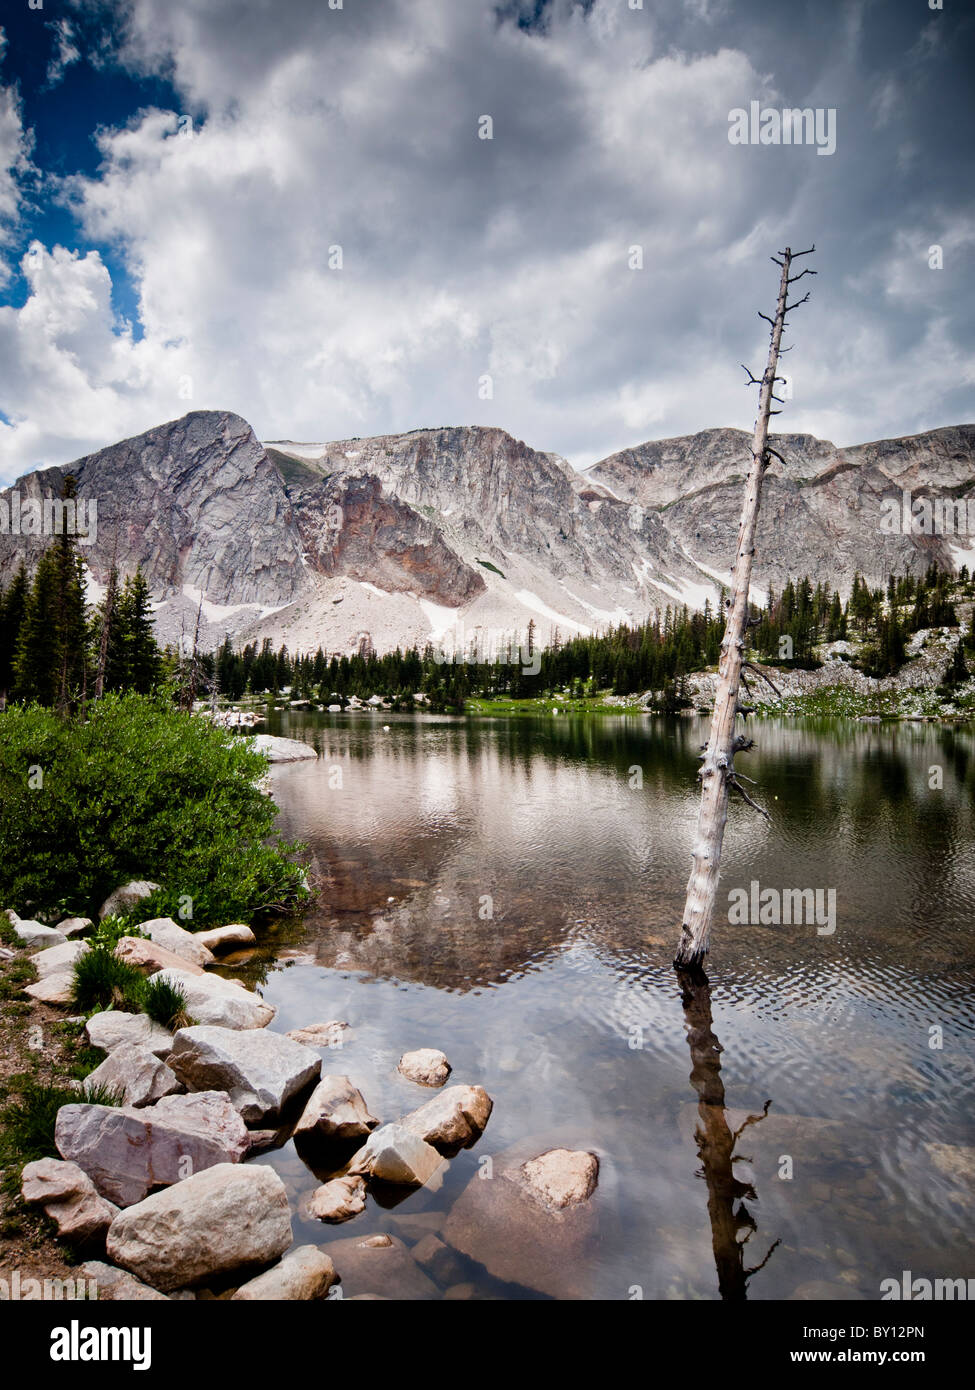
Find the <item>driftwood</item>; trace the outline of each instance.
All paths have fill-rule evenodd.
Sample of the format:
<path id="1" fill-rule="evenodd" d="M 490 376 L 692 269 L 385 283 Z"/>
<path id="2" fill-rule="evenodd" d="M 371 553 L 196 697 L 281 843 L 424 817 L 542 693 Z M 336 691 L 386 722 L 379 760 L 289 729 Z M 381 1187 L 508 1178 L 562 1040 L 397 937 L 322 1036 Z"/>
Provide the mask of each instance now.
<path id="1" fill-rule="evenodd" d="M 749 625 L 749 592 L 763 477 L 772 457 L 782 457 L 768 446 L 768 429 L 774 401 L 782 401 L 775 394 L 778 360 L 786 315 L 809 297 L 788 304 L 789 285 L 802 276 L 789 277 L 792 260 L 816 249 L 793 254 L 788 247 L 775 262 L 782 267 L 775 317 L 760 314 L 771 326 L 768 362 L 760 384 L 759 406 L 733 571 L 731 594 L 726 601 L 726 624 L 719 665 L 719 679 L 708 741 L 699 774 L 702 784 L 702 797 L 675 966 L 700 966 L 708 952 L 730 790 L 737 790 L 749 805 L 767 815 L 746 792 L 735 776 L 734 755 L 746 746 L 736 742 L 735 727 L 740 708 L 739 697 L 747 629 Z M 759 380 L 746 367 L 750 385 Z"/>

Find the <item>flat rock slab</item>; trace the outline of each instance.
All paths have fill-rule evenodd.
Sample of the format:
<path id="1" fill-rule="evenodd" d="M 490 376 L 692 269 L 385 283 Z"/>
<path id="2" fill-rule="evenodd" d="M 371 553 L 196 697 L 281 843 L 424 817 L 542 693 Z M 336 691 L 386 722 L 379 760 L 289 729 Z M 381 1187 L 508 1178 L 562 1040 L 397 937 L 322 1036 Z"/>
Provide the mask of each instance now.
<path id="1" fill-rule="evenodd" d="M 100 920 L 113 915 L 125 913 L 136 907 L 153 893 L 159 889 L 160 885 L 148 880 L 132 880 L 113 891 L 102 905 L 99 911 Z"/>
<path id="2" fill-rule="evenodd" d="M 296 1140 L 342 1143 L 364 1138 L 381 1122 L 369 1112 L 363 1097 L 347 1076 L 329 1074 L 323 1077 L 309 1098 L 294 1131 Z"/>
<path id="3" fill-rule="evenodd" d="M 173 1045 L 173 1035 L 161 1025 L 156 1023 L 145 1014 L 134 1014 L 123 1011 L 105 1010 L 91 1016 L 84 1027 L 91 1045 L 110 1053 L 123 1044 L 135 1044 L 146 1047 L 158 1057 L 166 1057 Z"/>
<path id="4" fill-rule="evenodd" d="M 315 759 L 318 755 L 315 749 L 303 742 L 260 733 L 252 738 L 251 745 L 255 751 L 265 754 L 271 763 L 291 762 L 307 759 Z"/>
<path id="5" fill-rule="evenodd" d="M 56 944 L 29 957 L 40 979 L 56 973 L 71 973 L 77 960 L 90 949 L 85 941 L 66 941 L 62 944 Z"/>
<path id="6" fill-rule="evenodd" d="M 112 1051 L 106 1059 L 85 1078 L 84 1087 L 87 1092 L 92 1086 L 103 1086 L 116 1089 L 120 1093 L 124 1104 L 136 1108 L 151 1105 L 166 1096 L 182 1092 L 184 1087 L 173 1071 L 147 1047 L 138 1044 L 122 1043 Z"/>
<path id="7" fill-rule="evenodd" d="M 66 944 L 67 939 L 60 931 L 33 920 L 18 919 L 12 923 L 14 931 L 22 945 L 40 950 L 50 947 Z"/>
<path id="8" fill-rule="evenodd" d="M 239 1114 L 225 1095 L 213 1091 L 191 1095 L 168 1096 L 149 1108 L 114 1107 L 83 1103 L 63 1105 L 57 1115 L 54 1140 L 61 1156 L 78 1164 L 89 1176 L 100 1193 L 123 1208 L 142 1201 L 153 1188 L 176 1183 L 213 1166 L 238 1163 L 250 1148 L 246 1128 Z"/>
<path id="9" fill-rule="evenodd" d="M 214 1276 L 268 1263 L 282 1255 L 292 1244 L 292 1230 L 286 1190 L 279 1176 L 266 1165 L 220 1164 L 195 1174 L 121 1212 L 110 1227 L 106 1245 L 109 1258 L 155 1288 L 166 1291 L 195 1286 Z"/>
<path id="10" fill-rule="evenodd" d="M 335 1224 L 349 1220 L 362 1212 L 366 1205 L 366 1187 L 364 1179 L 357 1175 L 348 1175 L 331 1180 L 302 1197 L 299 1204 L 299 1210 L 302 1217 L 307 1220 L 315 1219 Z"/>
<path id="11" fill-rule="evenodd" d="M 372 1133 L 364 1146 L 355 1154 L 349 1168 L 349 1172 L 396 1184 L 415 1186 L 425 1185 L 445 1162 L 437 1150 L 409 1130 L 397 1124 L 386 1124 Z"/>
<path id="12" fill-rule="evenodd" d="M 75 1163 L 48 1158 L 26 1164 L 21 1175 L 23 1200 L 31 1204 L 40 1205 L 58 1227 L 58 1235 L 78 1245 L 84 1245 L 102 1241 L 119 1208 L 101 1196 L 88 1175 Z"/>
<path id="13" fill-rule="evenodd" d="M 340 1279 L 344 1298 L 368 1295 L 392 1299 L 413 1301 L 439 1299 L 440 1293 L 436 1285 L 420 1268 L 402 1241 L 394 1236 L 385 1235 L 361 1239 L 350 1237 L 328 1242 L 319 1248 L 332 1259 Z"/>
<path id="14" fill-rule="evenodd" d="M 115 946 L 115 955 L 147 976 L 169 968 L 200 975 L 204 973 L 201 966 L 152 940 L 136 937 L 121 937 Z"/>
<path id="15" fill-rule="evenodd" d="M 441 1051 L 430 1048 L 423 1048 L 406 1053 L 400 1059 L 398 1066 L 400 1073 L 418 1084 L 435 1087 L 444 1085 L 452 1069 L 445 1055 Z"/>
<path id="16" fill-rule="evenodd" d="M 447 1088 L 425 1104 L 401 1119 L 398 1123 L 438 1149 L 448 1151 L 470 1146 L 479 1138 L 487 1123 L 493 1107 L 493 1101 L 481 1087 L 458 1085 Z"/>
<path id="17" fill-rule="evenodd" d="M 72 1004 L 74 996 L 74 971 L 63 971 L 47 975 L 36 982 L 25 987 L 24 992 L 37 1001 L 60 1006 L 68 1006 Z"/>
<path id="18" fill-rule="evenodd" d="M 498 1279 L 528 1287 L 557 1299 L 585 1299 L 592 1296 L 592 1275 L 599 1230 L 598 1159 L 590 1152 L 555 1149 L 532 1153 L 530 1144 L 519 1144 L 494 1157 L 493 1178 L 474 1177 L 454 1203 L 447 1220 L 444 1237 L 447 1244 L 485 1266 Z"/>
<path id="19" fill-rule="evenodd" d="M 313 1245 L 298 1246 L 289 1251 L 276 1266 L 239 1287 L 233 1296 L 233 1301 L 306 1301 L 326 1298 L 329 1290 L 336 1278 L 335 1266 L 328 1255 Z"/>
<path id="20" fill-rule="evenodd" d="M 321 1060 L 315 1053 L 283 1035 L 262 1029 L 241 1031 L 202 1024 L 177 1031 L 168 1065 L 190 1090 L 224 1090 L 247 1124 L 258 1125 L 279 1117 L 289 1101 L 309 1087 L 320 1076 Z"/>
<path id="21" fill-rule="evenodd" d="M 213 974 L 195 975 L 183 969 L 168 968 L 149 978 L 166 980 L 181 989 L 185 996 L 187 1013 L 199 1024 L 242 1030 L 263 1029 L 273 1020 L 277 1009 L 238 983 Z"/>
<path id="22" fill-rule="evenodd" d="M 248 924 L 230 924 L 224 926 L 203 931 L 195 934 L 195 939 L 213 953 L 219 955 L 237 950 L 256 946 L 257 938 Z"/>
<path id="23" fill-rule="evenodd" d="M 288 1031 L 287 1036 L 306 1046 L 324 1048 L 341 1048 L 348 1039 L 349 1025 L 342 1021 L 327 1021 Z"/>
<path id="24" fill-rule="evenodd" d="M 215 963 L 215 955 L 193 934 L 168 917 L 141 922 L 139 929 L 150 941 L 179 957 L 188 961 L 200 968 Z"/>

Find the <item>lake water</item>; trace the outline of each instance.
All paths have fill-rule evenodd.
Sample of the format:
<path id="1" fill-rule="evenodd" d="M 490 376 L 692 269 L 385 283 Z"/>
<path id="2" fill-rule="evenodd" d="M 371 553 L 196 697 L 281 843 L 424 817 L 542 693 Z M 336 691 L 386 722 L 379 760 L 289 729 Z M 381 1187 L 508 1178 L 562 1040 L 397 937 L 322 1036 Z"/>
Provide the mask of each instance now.
<path id="1" fill-rule="evenodd" d="M 740 802 L 731 806 L 708 973 L 712 988 L 684 1001 L 672 967 L 698 802 L 695 773 L 707 726 L 696 718 L 479 718 L 277 715 L 270 732 L 311 742 L 319 760 L 274 767 L 270 775 L 284 833 L 309 843 L 322 896 L 297 933 L 269 935 L 258 976 L 282 1031 L 317 1021 L 347 1020 L 350 1040 L 323 1055 L 326 1070 L 348 1074 L 377 1116 L 392 1121 L 436 1094 L 403 1079 L 395 1065 L 406 1049 L 440 1047 L 454 1065 L 451 1081 L 484 1085 L 495 1108 L 481 1141 L 452 1160 L 435 1188 L 383 1196 L 352 1222 L 334 1227 L 295 1220 L 297 1243 L 390 1233 L 411 1245 L 431 1230 L 443 1234 L 455 1203 L 484 1164 L 524 1139 L 535 1154 L 551 1147 L 589 1148 L 599 1156 L 598 1223 L 549 1276 L 538 1277 L 525 1235 L 491 1216 L 491 1243 L 525 1253 L 524 1284 L 465 1257 L 435 1282 L 454 1297 L 721 1298 L 878 1298 L 883 1278 L 975 1276 L 971 1245 L 975 1004 L 975 747 L 968 729 L 923 725 L 758 722 L 756 750 L 738 759 L 773 818 L 770 825 Z M 728 892 L 763 888 L 835 890 L 835 926 L 728 923 Z M 256 1160 L 274 1165 L 295 1200 L 319 1181 L 289 1144 Z M 342 1292 L 396 1294 L 356 1268 Z"/>

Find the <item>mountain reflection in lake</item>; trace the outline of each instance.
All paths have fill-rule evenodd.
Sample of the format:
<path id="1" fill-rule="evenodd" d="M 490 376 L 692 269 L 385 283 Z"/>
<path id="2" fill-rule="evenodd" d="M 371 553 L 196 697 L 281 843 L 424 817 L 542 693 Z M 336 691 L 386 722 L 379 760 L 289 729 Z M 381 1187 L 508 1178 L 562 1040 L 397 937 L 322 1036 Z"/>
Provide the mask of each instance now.
<path id="1" fill-rule="evenodd" d="M 444 1049 L 455 1068 L 450 1081 L 482 1084 L 496 1108 L 480 1143 L 452 1160 L 435 1190 L 423 1189 L 336 1228 L 295 1220 L 296 1241 L 317 1243 L 387 1231 L 411 1244 L 435 1230 L 478 1170 L 478 1159 L 525 1140 L 598 1152 L 602 1219 L 579 1295 L 597 1298 L 878 1298 L 884 1277 L 969 1277 L 974 1155 L 971 1113 L 975 875 L 975 766 L 971 733 L 937 726 L 758 723 L 748 765 L 773 824 L 735 804 L 725 839 L 720 907 L 732 888 L 836 888 L 836 933 L 819 936 L 815 925 L 714 925 L 710 992 L 683 995 L 672 967 L 698 801 L 695 770 L 706 726 L 695 719 L 465 719 L 279 714 L 269 731 L 313 743 L 319 761 L 275 766 L 271 776 L 283 833 L 307 841 L 324 887 L 298 938 L 275 953 L 262 987 L 282 1031 L 316 1021 L 347 1019 L 351 1040 L 325 1057 L 325 1069 L 350 1075 L 374 1113 L 391 1121 L 432 1096 L 396 1073 L 401 1052 L 424 1045 Z M 461 1259 L 450 1275 L 454 1296 L 538 1297 Z M 294 1201 L 318 1182 L 290 1145 L 261 1157 L 280 1171 Z M 943 788 L 931 788 L 931 766 L 943 767 Z M 350 1279 L 347 1294 L 381 1290 Z"/>

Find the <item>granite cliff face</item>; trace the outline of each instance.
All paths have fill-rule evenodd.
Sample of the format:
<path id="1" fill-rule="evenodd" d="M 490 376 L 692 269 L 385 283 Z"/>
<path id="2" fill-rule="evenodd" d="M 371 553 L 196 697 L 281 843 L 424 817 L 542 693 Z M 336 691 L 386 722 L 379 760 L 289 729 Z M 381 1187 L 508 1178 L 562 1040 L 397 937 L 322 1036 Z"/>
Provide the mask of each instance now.
<path id="1" fill-rule="evenodd" d="M 102 592 L 114 554 L 123 573 L 141 563 L 156 598 L 159 635 L 168 642 L 193 631 L 200 612 L 202 641 L 213 646 L 229 631 L 242 641 L 270 637 L 295 649 L 359 650 L 433 641 L 445 649 L 494 648 L 533 623 L 540 642 L 642 618 L 667 604 L 716 602 L 733 551 L 751 439 L 743 430 L 719 429 L 627 449 L 580 473 L 556 454 L 539 452 L 496 428 L 469 426 L 321 443 L 259 442 L 247 422 L 230 413 L 198 411 L 69 464 L 32 473 L 0 494 L 0 521 L 15 492 L 23 499 L 57 496 L 68 472 L 77 478 L 79 498 L 98 500 L 98 539 L 84 550 L 94 600 Z M 772 437 L 785 462 L 772 461 L 763 495 L 755 570 L 755 597 L 803 572 L 846 590 L 857 570 L 879 584 L 890 570 L 974 562 L 975 537 L 888 533 L 881 529 L 882 501 L 902 493 L 975 500 L 975 426 L 964 425 L 843 449 L 804 434 Z M 33 564 L 47 539 L 0 533 L 0 584 L 24 556 Z"/>

